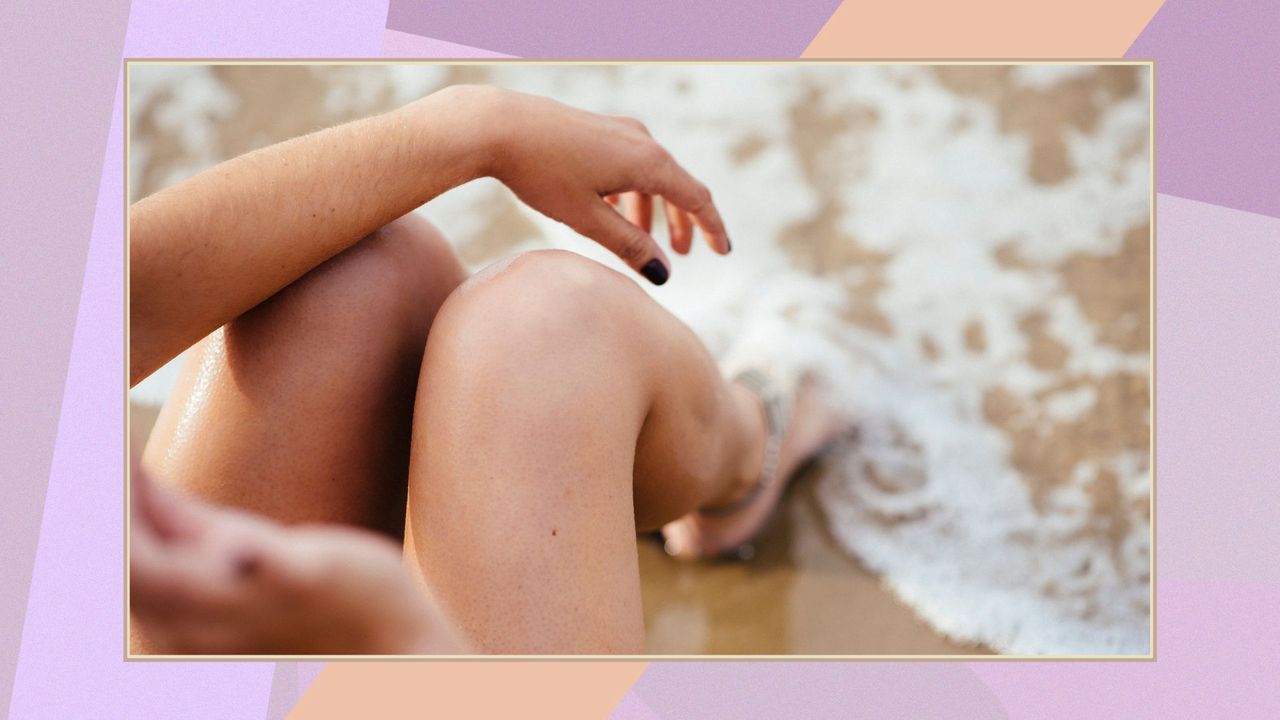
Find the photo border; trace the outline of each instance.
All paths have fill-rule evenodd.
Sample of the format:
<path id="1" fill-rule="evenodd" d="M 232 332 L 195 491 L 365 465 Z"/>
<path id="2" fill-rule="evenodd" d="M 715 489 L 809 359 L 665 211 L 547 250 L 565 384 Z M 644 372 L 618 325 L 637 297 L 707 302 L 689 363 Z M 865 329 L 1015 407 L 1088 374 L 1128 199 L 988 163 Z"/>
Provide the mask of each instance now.
<path id="1" fill-rule="evenodd" d="M 662 661 L 727 662 L 829 662 L 833 661 L 880 662 L 1153 662 L 1157 661 L 1156 603 L 1156 470 L 1156 269 L 1156 187 L 1155 183 L 1156 61 L 1149 59 L 1086 58 L 1053 60 L 1037 59 L 881 59 L 843 58 L 717 59 L 697 60 L 663 59 L 624 60 L 612 59 L 428 58 L 125 58 L 123 62 L 124 84 L 123 126 L 124 168 L 123 188 L 124 318 L 124 465 L 125 487 L 124 518 L 124 661 L 129 662 L 273 661 L 294 662 L 494 662 L 525 661 L 578 662 L 641 662 Z M 1145 654 L 1088 655 L 934 654 L 738 654 L 517 655 L 495 654 L 448 655 L 403 654 L 399 655 L 189 654 L 137 654 L 130 651 L 129 575 L 131 414 L 129 403 L 129 331 L 130 319 L 129 218 L 131 121 L 130 110 L 130 70 L 134 65 L 255 66 L 348 66 L 437 65 L 487 66 L 508 64 L 551 66 L 687 65 L 773 65 L 1016 66 L 1039 65 L 1132 66 L 1148 68 L 1148 315 L 1149 319 L 1148 410 L 1148 454 L 1151 479 L 1149 498 L 1149 651 Z"/>

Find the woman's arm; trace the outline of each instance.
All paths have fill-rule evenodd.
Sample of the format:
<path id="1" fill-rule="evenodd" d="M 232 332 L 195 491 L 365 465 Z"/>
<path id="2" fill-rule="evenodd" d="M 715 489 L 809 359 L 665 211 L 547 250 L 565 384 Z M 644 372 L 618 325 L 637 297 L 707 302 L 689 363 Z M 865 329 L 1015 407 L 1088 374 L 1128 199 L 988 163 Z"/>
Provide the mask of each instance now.
<path id="1" fill-rule="evenodd" d="M 475 178 L 483 171 L 479 134 L 462 116 L 472 111 L 464 102 L 450 102 L 455 93 L 441 92 L 398 110 L 300 137 L 232 159 L 134 204 L 129 212 L 130 254 L 131 383 L 138 381 L 208 333 L 246 311 L 371 232 L 447 190 Z"/>
<path id="2" fill-rule="evenodd" d="M 248 310 L 373 231 L 453 187 L 482 176 L 497 177 L 534 208 L 606 246 L 655 283 L 665 281 L 669 264 L 648 233 L 651 194 L 664 197 L 676 251 L 688 251 L 692 223 L 698 224 L 715 250 L 728 253 L 729 242 L 707 188 L 687 174 L 636 120 L 596 115 L 547 99 L 485 86 L 449 87 L 392 112 L 307 135 L 235 158 L 134 204 L 130 210 L 130 379 L 134 384 L 204 336 Z M 639 194 L 629 223 L 601 198 L 629 190 Z"/>

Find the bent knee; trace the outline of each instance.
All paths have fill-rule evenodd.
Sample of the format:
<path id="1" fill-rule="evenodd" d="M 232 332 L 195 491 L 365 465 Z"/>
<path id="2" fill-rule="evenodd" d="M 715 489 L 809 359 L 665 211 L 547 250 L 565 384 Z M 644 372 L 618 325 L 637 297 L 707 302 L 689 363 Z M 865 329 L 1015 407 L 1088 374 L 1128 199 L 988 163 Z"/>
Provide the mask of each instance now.
<path id="1" fill-rule="evenodd" d="M 423 217 L 415 213 L 409 213 L 383 226 L 367 237 L 358 246 L 371 246 L 378 252 L 384 252 L 398 259 L 413 261 L 430 272 L 445 272 L 460 266 L 450 242 L 438 228 Z"/>
<path id="2" fill-rule="evenodd" d="M 333 342 L 364 342 L 390 334 L 421 351 L 428 327 L 445 299 L 466 277 L 447 239 L 425 219 L 409 214 L 386 225 L 315 268 L 227 326 L 236 334 L 244 335 L 254 329 L 269 325 L 277 338 L 281 332 L 327 338 Z"/>
<path id="3" fill-rule="evenodd" d="M 583 295 L 607 295 L 634 288 L 634 283 L 616 271 L 576 253 L 557 249 L 542 249 L 521 253 L 493 263 L 471 277 L 465 284 L 466 288 L 497 288 L 521 293 L 555 289 L 562 298 L 576 298 Z"/>
<path id="4" fill-rule="evenodd" d="M 433 343 L 476 356 L 500 354 L 520 363 L 544 359 L 615 354 L 628 347 L 636 319 L 646 314 L 653 302 L 632 280 L 596 262 L 571 252 L 558 250 L 536 250 L 492 264 L 466 281 L 446 302 L 437 321 L 440 339 L 432 338 Z"/>
<path id="5" fill-rule="evenodd" d="M 393 284 L 405 292 L 442 291 L 439 298 L 440 302 L 465 279 L 465 273 L 448 240 L 435 226 L 419 215 L 410 213 L 383 226 L 331 261 L 341 264 L 354 264 L 353 274 L 368 276 L 359 278 L 368 284 L 374 280 Z"/>

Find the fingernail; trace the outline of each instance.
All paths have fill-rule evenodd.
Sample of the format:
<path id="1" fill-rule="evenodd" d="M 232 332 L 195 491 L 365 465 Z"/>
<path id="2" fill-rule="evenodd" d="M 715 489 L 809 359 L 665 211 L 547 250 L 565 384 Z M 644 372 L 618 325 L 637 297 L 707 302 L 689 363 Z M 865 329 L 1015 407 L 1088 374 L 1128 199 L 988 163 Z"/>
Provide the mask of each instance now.
<path id="1" fill-rule="evenodd" d="M 726 237 L 726 254 L 730 252 L 732 252 L 732 244 L 730 240 Z"/>
<path id="2" fill-rule="evenodd" d="M 668 270 L 660 260 L 655 258 L 651 260 L 641 268 L 641 274 L 652 283 L 656 285 L 662 285 L 668 280 L 669 274 Z"/>

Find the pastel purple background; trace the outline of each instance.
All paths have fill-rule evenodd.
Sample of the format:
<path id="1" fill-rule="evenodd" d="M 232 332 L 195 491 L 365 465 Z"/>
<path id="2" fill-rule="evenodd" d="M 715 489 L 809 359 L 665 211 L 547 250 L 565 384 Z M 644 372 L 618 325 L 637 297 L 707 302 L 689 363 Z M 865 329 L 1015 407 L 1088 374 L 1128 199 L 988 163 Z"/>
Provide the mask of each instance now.
<path id="1" fill-rule="evenodd" d="M 3 164 L 0 168 L 0 384 L 0 455 L 5 473 L 0 478 L 0 712 L 16 718 L 281 718 L 318 672 L 318 663 L 122 663 L 123 305 L 123 149 L 121 57 L 372 57 L 408 47 L 383 41 L 386 27 L 432 36 L 414 47 L 536 56 L 795 56 L 835 8 L 834 1 L 736 4 L 740 11 L 703 14 L 688 2 L 672 12 L 719 29 L 712 37 L 663 26 L 655 6 L 600 0 L 587 12 L 570 15 L 583 2 L 539 2 L 540 12 L 497 12 L 493 2 L 435 3 L 422 25 L 396 0 L 390 16 L 386 2 L 104 0 L 96 3 L 51 0 L 0 5 Z M 1274 0 L 1169 0 L 1134 44 L 1129 56 L 1157 59 L 1157 578 L 1156 663 L 654 663 L 614 712 L 619 720 L 697 717 L 1280 717 L 1280 534 L 1275 482 L 1280 474 L 1280 129 L 1278 103 L 1280 10 Z M 646 8 L 625 34 L 615 21 Z"/>
<path id="2" fill-rule="evenodd" d="M 840 4 L 840 0 L 699 0 L 649 0 L 645 2 L 583 2 L 579 0 L 543 0 L 539 2 L 511 2 L 507 0 L 467 0 L 463 2 L 421 2 L 393 0 L 390 5 L 386 26 L 394 30 L 484 48 L 522 57 L 591 58 L 797 58 Z"/>

